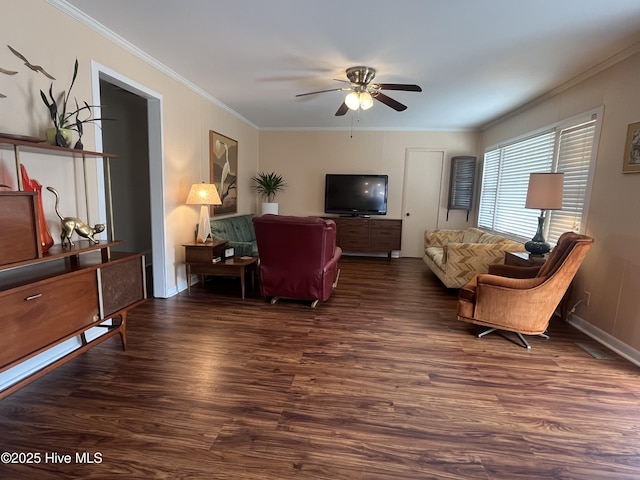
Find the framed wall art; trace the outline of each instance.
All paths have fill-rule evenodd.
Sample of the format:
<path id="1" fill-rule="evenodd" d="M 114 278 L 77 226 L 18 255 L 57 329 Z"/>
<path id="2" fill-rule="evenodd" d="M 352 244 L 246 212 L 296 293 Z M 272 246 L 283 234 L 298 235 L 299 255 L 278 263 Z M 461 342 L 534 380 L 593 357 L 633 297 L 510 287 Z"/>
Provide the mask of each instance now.
<path id="1" fill-rule="evenodd" d="M 622 169 L 623 173 L 627 173 L 640 172 L 640 122 L 629 124 L 627 132 L 624 157 L 623 167 Z"/>
<path id="2" fill-rule="evenodd" d="M 238 142 L 214 131 L 210 131 L 209 135 L 210 147 L 210 182 L 215 185 L 218 191 L 222 204 L 220 205 L 211 206 L 212 211 L 212 215 L 228 214 L 237 213 L 238 185 L 237 186 L 238 164 Z"/>

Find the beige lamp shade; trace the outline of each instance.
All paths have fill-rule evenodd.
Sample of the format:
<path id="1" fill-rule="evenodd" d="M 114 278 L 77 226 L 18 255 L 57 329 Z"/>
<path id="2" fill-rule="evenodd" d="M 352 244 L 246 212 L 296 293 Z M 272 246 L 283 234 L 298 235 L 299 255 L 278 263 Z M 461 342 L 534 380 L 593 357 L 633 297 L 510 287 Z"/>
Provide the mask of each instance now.
<path id="1" fill-rule="evenodd" d="M 220 205 L 222 202 L 216 189 L 215 185 L 211 184 L 200 183 L 198 184 L 193 184 L 189 192 L 186 202 L 189 205 L 201 205 L 200 215 L 198 227 L 197 242 L 201 243 L 205 243 L 211 234 L 210 218 L 209 213 L 209 205 Z"/>
<path id="2" fill-rule="evenodd" d="M 563 173 L 531 173 L 530 176 L 525 206 L 525 208 L 545 210 L 558 210 L 563 208 Z"/>
<path id="3" fill-rule="evenodd" d="M 198 184 L 193 184 L 189 192 L 186 202 L 186 204 L 193 205 L 218 205 L 222 204 L 216 188 L 213 184 L 200 183 Z"/>

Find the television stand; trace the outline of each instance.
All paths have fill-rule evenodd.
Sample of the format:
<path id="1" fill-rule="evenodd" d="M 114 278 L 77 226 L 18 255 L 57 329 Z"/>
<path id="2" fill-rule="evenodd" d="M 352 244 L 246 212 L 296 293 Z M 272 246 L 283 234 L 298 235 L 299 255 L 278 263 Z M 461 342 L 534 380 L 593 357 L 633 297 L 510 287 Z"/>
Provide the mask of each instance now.
<path id="1" fill-rule="evenodd" d="M 358 216 L 341 216 L 339 217 L 324 217 L 331 219 L 336 223 L 337 231 L 337 245 L 341 247 L 345 253 L 351 252 L 356 253 L 387 253 L 388 258 L 391 258 L 392 251 L 401 250 L 402 219 L 373 218 Z"/>

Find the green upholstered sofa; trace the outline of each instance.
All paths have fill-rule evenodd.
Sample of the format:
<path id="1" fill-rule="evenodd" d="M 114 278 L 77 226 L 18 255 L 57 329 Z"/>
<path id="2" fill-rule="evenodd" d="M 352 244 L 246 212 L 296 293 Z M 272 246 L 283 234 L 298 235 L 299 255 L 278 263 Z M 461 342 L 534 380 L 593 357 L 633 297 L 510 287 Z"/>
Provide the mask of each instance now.
<path id="1" fill-rule="evenodd" d="M 257 244 L 252 220 L 253 214 L 247 214 L 230 217 L 216 218 L 210 220 L 212 235 L 214 239 L 228 240 L 228 246 L 234 248 L 236 256 L 258 256 Z"/>

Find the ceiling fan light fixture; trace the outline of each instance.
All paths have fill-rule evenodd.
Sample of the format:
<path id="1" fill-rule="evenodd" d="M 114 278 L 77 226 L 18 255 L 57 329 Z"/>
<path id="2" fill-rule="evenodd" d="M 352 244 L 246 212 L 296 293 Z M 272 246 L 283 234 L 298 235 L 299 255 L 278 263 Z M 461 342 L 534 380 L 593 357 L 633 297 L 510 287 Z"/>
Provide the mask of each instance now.
<path id="1" fill-rule="evenodd" d="M 360 106 L 359 94 L 355 92 L 351 92 L 346 96 L 345 100 L 345 104 L 349 107 L 348 108 L 352 110 L 357 110 Z"/>
<path id="2" fill-rule="evenodd" d="M 363 110 L 367 110 L 373 106 L 373 99 L 370 93 L 366 92 L 351 92 L 347 95 L 345 99 L 345 103 L 349 109 L 356 111 L 360 108 Z"/>
<path id="3" fill-rule="evenodd" d="M 360 101 L 360 106 L 363 110 L 367 110 L 373 106 L 373 99 L 370 93 L 366 92 L 362 92 L 359 99 Z"/>

